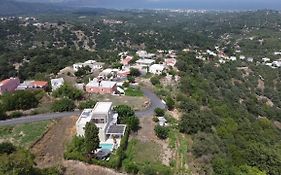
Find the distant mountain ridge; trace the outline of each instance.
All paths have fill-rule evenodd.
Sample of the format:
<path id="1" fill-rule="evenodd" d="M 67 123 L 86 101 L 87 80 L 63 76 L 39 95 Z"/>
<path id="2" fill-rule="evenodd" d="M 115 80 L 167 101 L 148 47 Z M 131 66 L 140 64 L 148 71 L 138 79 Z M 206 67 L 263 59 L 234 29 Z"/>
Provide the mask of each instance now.
<path id="1" fill-rule="evenodd" d="M 60 11 L 65 9 L 67 9 L 63 7 L 55 4 L 51 4 L 34 2 L 23 2 L 11 0 L 0 0 L 0 15 L 3 16 L 11 15 L 32 14 L 42 13 Z"/>

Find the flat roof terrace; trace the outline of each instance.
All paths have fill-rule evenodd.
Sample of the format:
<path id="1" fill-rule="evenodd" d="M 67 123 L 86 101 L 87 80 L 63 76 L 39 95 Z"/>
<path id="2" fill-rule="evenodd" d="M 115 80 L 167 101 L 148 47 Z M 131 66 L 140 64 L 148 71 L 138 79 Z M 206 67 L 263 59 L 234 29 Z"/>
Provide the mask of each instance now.
<path id="1" fill-rule="evenodd" d="M 93 113 L 96 114 L 102 114 L 107 113 L 111 110 L 112 106 L 112 102 L 98 102 L 95 106 L 93 110 Z"/>

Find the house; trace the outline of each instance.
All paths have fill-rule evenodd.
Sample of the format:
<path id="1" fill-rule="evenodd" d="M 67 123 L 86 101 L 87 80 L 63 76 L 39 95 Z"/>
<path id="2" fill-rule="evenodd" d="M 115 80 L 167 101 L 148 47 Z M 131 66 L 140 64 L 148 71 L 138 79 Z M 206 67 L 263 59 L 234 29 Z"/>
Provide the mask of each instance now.
<path id="1" fill-rule="evenodd" d="M 125 135 L 126 125 L 118 124 L 117 125 L 118 114 L 113 111 L 112 102 L 98 102 L 93 109 L 84 109 L 76 123 L 76 126 L 77 136 L 84 136 L 85 132 L 85 127 L 86 123 L 91 122 L 95 123 L 98 128 L 99 128 L 99 133 L 100 145 L 102 148 L 104 144 L 108 144 L 107 145 L 111 144 L 111 150 L 114 146 L 114 140 L 116 140 L 120 142 L 121 137 Z"/>
<path id="2" fill-rule="evenodd" d="M 268 62 L 272 59 L 265 57 L 263 59 L 262 57 L 262 62 L 266 63 L 264 62 Z"/>
<path id="3" fill-rule="evenodd" d="M 128 66 L 131 61 L 133 58 L 132 56 L 126 56 L 126 57 L 121 59 L 120 63 L 124 65 L 124 66 Z"/>
<path id="4" fill-rule="evenodd" d="M 237 59 L 237 57 L 233 56 L 232 55 L 229 59 L 229 60 L 234 61 L 238 60 Z"/>
<path id="5" fill-rule="evenodd" d="M 46 90 L 48 86 L 48 82 L 46 81 L 37 81 L 31 80 L 29 81 L 25 81 L 18 86 L 16 90 L 35 90 L 37 89 Z"/>
<path id="6" fill-rule="evenodd" d="M 116 92 L 117 90 L 117 83 L 113 81 L 104 81 L 100 79 L 97 79 L 95 78 L 86 85 L 86 90 L 88 93 L 105 94 L 112 94 Z"/>
<path id="7" fill-rule="evenodd" d="M 1 95 L 6 92 L 14 92 L 20 83 L 20 82 L 19 78 L 8 78 L 10 79 L 6 79 L 0 82 L 0 95 Z"/>
<path id="8" fill-rule="evenodd" d="M 254 58 L 252 57 L 250 57 L 248 58 L 247 59 L 248 62 L 253 62 L 254 60 Z"/>
<path id="9" fill-rule="evenodd" d="M 136 52 L 136 55 L 140 57 L 141 58 L 150 58 L 155 57 L 155 54 L 149 53 L 146 52 L 148 51 L 140 50 Z"/>
<path id="10" fill-rule="evenodd" d="M 210 50 L 205 51 L 210 55 L 216 57 L 218 55 L 216 53 Z"/>
<path id="11" fill-rule="evenodd" d="M 57 79 L 51 79 L 52 92 L 53 91 L 54 91 L 61 87 L 64 83 L 64 79 L 63 78 L 59 78 Z"/>
<path id="12" fill-rule="evenodd" d="M 278 61 L 273 61 L 272 64 L 273 67 L 281 67 L 281 61 L 277 60 Z"/>
<path id="13" fill-rule="evenodd" d="M 158 117 L 158 122 L 160 126 L 166 126 L 167 124 L 166 125 L 167 120 L 163 117 Z"/>
<path id="14" fill-rule="evenodd" d="M 73 86 L 80 90 L 84 91 L 85 84 L 83 83 L 77 83 Z"/>
<path id="15" fill-rule="evenodd" d="M 169 58 L 165 59 L 165 62 L 164 62 L 166 66 L 168 66 L 175 67 L 177 60 L 174 58 Z"/>
<path id="16" fill-rule="evenodd" d="M 84 63 L 76 63 L 74 64 L 73 65 L 73 70 L 76 72 L 81 68 L 85 67 Z"/>
<path id="17" fill-rule="evenodd" d="M 277 51 L 279 52 L 274 52 L 274 55 L 281 55 L 281 52 Z"/>
<path id="18" fill-rule="evenodd" d="M 140 59 L 136 61 L 137 64 L 143 67 L 151 66 L 155 61 L 156 60 L 150 59 Z"/>
<path id="19" fill-rule="evenodd" d="M 154 64 L 149 67 L 149 71 L 150 73 L 160 75 L 162 72 L 163 74 L 163 72 L 165 68 L 165 66 L 161 64 Z"/>
<path id="20" fill-rule="evenodd" d="M 115 78 L 119 70 L 120 69 L 114 69 L 108 68 L 104 70 L 99 74 L 100 79 L 101 78 L 104 79 Z"/>
<path id="21" fill-rule="evenodd" d="M 245 60 L 247 58 L 243 55 L 242 54 L 239 58 L 242 60 Z"/>
<path id="22" fill-rule="evenodd" d="M 123 70 L 119 70 L 117 73 L 117 77 L 121 78 L 125 78 L 130 74 L 130 70 L 128 69 L 121 69 Z"/>
<path id="23" fill-rule="evenodd" d="M 104 65 L 105 64 L 101 62 L 97 62 L 94 60 L 87 60 L 89 61 L 85 61 L 84 63 L 77 63 L 73 64 L 73 69 L 76 73 L 80 68 L 87 67 L 87 66 L 90 67 L 92 73 L 94 70 L 101 69 L 102 69 Z"/>

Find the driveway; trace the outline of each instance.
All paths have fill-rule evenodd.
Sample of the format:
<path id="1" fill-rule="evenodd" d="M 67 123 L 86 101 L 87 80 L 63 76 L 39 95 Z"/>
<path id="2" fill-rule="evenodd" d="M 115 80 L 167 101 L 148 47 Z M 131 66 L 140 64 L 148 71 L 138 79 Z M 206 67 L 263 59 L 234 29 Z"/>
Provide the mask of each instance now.
<path id="1" fill-rule="evenodd" d="M 14 125 L 19 124 L 35 122 L 46 120 L 55 119 L 57 119 L 69 116 L 78 115 L 82 112 L 80 111 L 77 111 L 73 112 L 69 112 L 53 113 L 37 114 L 39 115 L 26 116 L 19 118 L 12 119 L 0 121 L 0 126 Z M 145 110 L 136 112 L 136 116 L 141 118 L 142 117 L 148 117 L 153 115 L 154 113 L 154 109 L 157 108 L 165 108 L 165 106 L 159 97 L 154 93 L 150 90 L 146 88 L 141 88 L 141 89 L 146 97 L 150 99 L 151 105 L 146 109 Z"/>
<path id="2" fill-rule="evenodd" d="M 148 117 L 153 115 L 154 113 L 154 109 L 156 108 L 160 108 L 164 109 L 166 107 L 164 103 L 162 101 L 155 93 L 150 90 L 146 88 L 141 88 L 142 92 L 143 90 L 144 96 L 145 96 L 150 99 L 150 103 L 151 103 L 149 107 L 145 110 L 142 111 L 138 111 L 134 114 L 136 114 L 136 116 L 141 117 Z"/>

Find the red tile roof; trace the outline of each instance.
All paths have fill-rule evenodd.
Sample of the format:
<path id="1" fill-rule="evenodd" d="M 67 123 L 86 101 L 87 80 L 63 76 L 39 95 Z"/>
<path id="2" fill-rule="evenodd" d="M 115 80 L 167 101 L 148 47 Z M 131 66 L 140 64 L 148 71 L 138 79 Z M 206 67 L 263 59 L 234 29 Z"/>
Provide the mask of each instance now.
<path id="1" fill-rule="evenodd" d="M 1 84 L 3 85 L 9 82 L 11 80 L 9 79 L 4 79 L 6 80 L 2 80 L 0 83 Z"/>
<path id="2" fill-rule="evenodd" d="M 32 85 L 38 87 L 43 87 L 48 86 L 48 82 L 44 81 L 36 81 L 32 82 Z"/>

